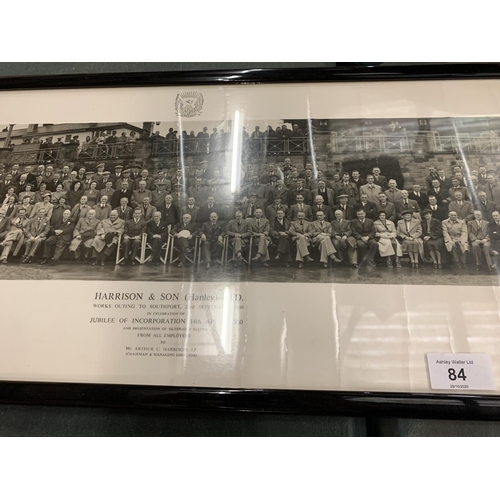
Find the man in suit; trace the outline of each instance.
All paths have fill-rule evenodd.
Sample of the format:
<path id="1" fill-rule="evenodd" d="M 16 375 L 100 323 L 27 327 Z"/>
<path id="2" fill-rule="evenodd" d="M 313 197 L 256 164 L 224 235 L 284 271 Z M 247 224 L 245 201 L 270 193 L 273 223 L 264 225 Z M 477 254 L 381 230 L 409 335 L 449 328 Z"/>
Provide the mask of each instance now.
<path id="1" fill-rule="evenodd" d="M 253 218 L 257 209 L 264 209 L 263 201 L 257 199 L 257 193 L 251 193 L 248 200 L 243 202 L 240 209 L 245 219 L 249 218 Z"/>
<path id="2" fill-rule="evenodd" d="M 7 217 L 6 216 L 6 211 L 4 207 L 0 208 L 0 242 L 2 242 L 10 231 L 11 229 L 11 219 Z"/>
<path id="3" fill-rule="evenodd" d="M 38 213 L 39 208 L 44 208 L 45 210 L 46 216 L 50 221 L 50 219 L 52 215 L 53 208 L 53 204 L 50 202 L 52 194 L 48 192 L 45 192 L 42 196 L 43 201 L 36 203 L 35 202 L 34 209 L 33 208 L 34 213 Z"/>
<path id="4" fill-rule="evenodd" d="M 435 195 L 429 195 L 428 199 L 429 203 L 425 208 L 432 211 L 432 218 L 442 221 L 447 218 L 447 214 L 448 212 L 447 208 L 442 206 L 438 204 L 437 199 Z"/>
<path id="5" fill-rule="evenodd" d="M 324 212 L 318 211 L 316 215 L 317 219 L 311 223 L 309 233 L 308 233 L 313 246 L 318 246 L 320 253 L 320 263 L 322 263 L 324 268 L 328 268 L 329 259 L 340 264 L 341 260 L 336 257 L 337 250 L 332 241 L 332 227 L 330 222 L 326 221 Z"/>
<path id="6" fill-rule="evenodd" d="M 480 166 L 479 169 L 477 177 L 478 177 L 478 184 L 484 186 L 487 182 L 487 170 L 485 166 Z"/>
<path id="7" fill-rule="evenodd" d="M 192 222 L 190 214 L 184 214 L 182 217 L 182 221 L 173 227 L 170 232 L 171 236 L 175 238 L 175 244 L 179 252 L 180 261 L 177 267 L 184 267 L 188 261 L 192 262 L 188 255 L 192 254 L 194 248 L 196 237 L 198 234 L 198 227 L 196 223 Z M 178 235 L 183 231 L 188 231 L 190 235 Z"/>
<path id="8" fill-rule="evenodd" d="M 342 211 L 345 219 L 350 220 L 355 219 L 355 210 L 353 206 L 348 203 L 348 194 L 341 194 L 338 198 L 339 204 L 333 207 L 333 213 L 338 210 Z M 331 219 L 332 222 L 335 218 L 335 215 Z"/>
<path id="9" fill-rule="evenodd" d="M 427 193 L 429 197 L 434 195 L 439 205 L 443 206 L 447 206 L 449 202 L 448 197 L 448 191 L 440 185 L 440 181 L 436 179 L 431 180 L 432 185 L 431 189 Z"/>
<path id="10" fill-rule="evenodd" d="M 361 179 L 360 172 L 357 170 L 353 170 L 351 173 L 351 182 L 355 185 L 359 193 L 359 189 L 361 186 L 366 184 L 366 180 L 362 178 Z"/>
<path id="11" fill-rule="evenodd" d="M 327 205 L 324 202 L 324 198 L 320 195 L 315 196 L 315 203 L 311 208 L 312 216 L 312 220 L 317 220 L 317 212 L 322 212 L 324 217 L 324 221 L 331 222 L 335 219 L 333 210 Z M 347 197 L 349 195 L 342 195 Z"/>
<path id="12" fill-rule="evenodd" d="M 145 182 L 144 189 L 147 190 L 151 190 L 154 184 L 154 179 L 150 178 L 149 176 L 149 172 L 146 168 L 141 171 L 140 177 L 134 180 L 133 190 L 140 190 L 141 188 L 141 182 Z"/>
<path id="13" fill-rule="evenodd" d="M 350 220 L 345 220 L 344 213 L 342 210 L 335 210 L 335 220 L 331 223 L 332 227 L 332 240 L 339 256 L 346 263 L 346 253 L 348 259 L 347 263 L 353 267 L 357 267 L 356 240 L 352 235 L 351 224 Z"/>
<path id="14" fill-rule="evenodd" d="M 402 201 L 402 196 L 401 191 L 397 188 L 397 184 L 395 180 L 394 179 L 390 179 L 388 183 L 388 188 L 385 192 L 388 201 L 395 204 L 395 205 L 401 201 Z"/>
<path id="15" fill-rule="evenodd" d="M 409 199 L 417 202 L 419 206 L 421 211 L 426 207 L 428 203 L 428 199 L 427 194 L 421 192 L 421 186 L 418 184 L 413 184 L 412 189 L 409 193 Z"/>
<path id="16" fill-rule="evenodd" d="M 490 240 L 492 251 L 492 255 L 497 256 L 500 254 L 500 211 L 493 211 L 492 214 L 493 221 L 489 225 L 489 230 Z"/>
<path id="17" fill-rule="evenodd" d="M 366 177 L 367 184 L 360 187 L 359 193 L 360 197 L 364 194 L 368 195 L 367 196 L 367 201 L 377 204 L 379 201 L 378 195 L 383 192 L 382 187 L 374 183 L 374 176 L 370 174 Z"/>
<path id="18" fill-rule="evenodd" d="M 266 186 L 260 183 L 259 176 L 258 174 L 252 174 L 252 182 L 242 190 L 243 197 L 248 199 L 250 196 L 250 194 L 255 194 L 258 200 L 262 203 L 264 200 L 265 192 L 267 191 Z"/>
<path id="19" fill-rule="evenodd" d="M 304 186 L 306 189 L 310 191 L 315 190 L 318 188 L 318 181 L 313 175 L 313 173 L 312 166 L 308 165 L 306 165 L 305 171 Z"/>
<path id="20" fill-rule="evenodd" d="M 64 251 L 70 243 L 72 239 L 75 223 L 71 221 L 71 211 L 67 209 L 63 212 L 62 219 L 55 221 L 55 223 L 50 225 L 50 228 L 47 234 L 48 238 L 44 241 L 43 250 L 43 255 L 41 263 L 43 266 L 50 258 L 52 264 L 56 264 L 59 260 Z"/>
<path id="21" fill-rule="evenodd" d="M 413 217 L 421 221 L 421 216 L 420 214 L 421 210 L 419 205 L 418 205 L 417 201 L 409 199 L 409 194 L 407 190 L 401 190 L 401 200 L 395 203 L 397 216 L 398 220 L 402 219 L 402 211 L 410 211 L 413 213 Z"/>
<path id="22" fill-rule="evenodd" d="M 269 236 L 270 228 L 269 220 L 263 217 L 263 210 L 259 208 L 255 212 L 254 218 L 247 219 L 247 227 L 250 234 L 253 238 L 253 246 L 257 248 L 257 254 L 251 259 L 254 261 L 259 261 L 266 267 L 268 267 L 269 256 L 268 247 L 270 240 Z"/>
<path id="23" fill-rule="evenodd" d="M 312 196 L 310 191 L 304 188 L 304 180 L 299 177 L 297 179 L 297 183 L 295 188 L 289 191 L 289 202 L 291 206 L 297 203 L 298 196 L 302 196 L 304 204 L 310 205 L 312 201 Z"/>
<path id="24" fill-rule="evenodd" d="M 451 211 L 455 211 L 460 219 L 462 219 L 468 222 L 474 219 L 474 213 L 473 207 L 471 202 L 463 200 L 463 196 L 461 191 L 457 191 L 454 193 L 455 201 L 451 202 L 448 207 L 449 212 Z"/>
<path id="25" fill-rule="evenodd" d="M 115 190 L 111 198 L 111 207 L 117 207 L 121 202 L 121 198 L 127 198 L 127 204 L 131 206 L 130 204 L 133 194 L 133 192 L 129 189 L 129 185 L 128 181 L 122 181 L 120 189 Z"/>
<path id="26" fill-rule="evenodd" d="M 26 209 L 20 207 L 16 216 L 9 219 L 10 225 L 10 231 L 2 237 L 0 237 L 0 244 L 3 248 L 0 258 L 0 264 L 7 264 L 8 256 L 14 243 L 20 247 L 24 241 L 27 228 L 30 220 L 26 215 Z M 7 221 L 3 223 L 7 226 Z"/>
<path id="27" fill-rule="evenodd" d="M 431 190 L 433 186 L 432 183 L 433 180 L 439 180 L 439 176 L 434 165 L 430 165 L 428 171 L 429 169 L 429 174 L 425 179 L 427 190 L 427 191 Z"/>
<path id="28" fill-rule="evenodd" d="M 152 205 L 151 205 L 149 197 L 144 197 L 142 204 L 140 207 L 144 218 L 145 218 L 146 222 L 149 222 L 152 218 L 154 214 L 157 210 L 157 208 Z"/>
<path id="29" fill-rule="evenodd" d="M 243 250 L 248 246 L 249 239 L 251 234 L 247 226 L 247 222 L 243 218 L 243 213 L 239 209 L 235 214 L 235 218 L 230 221 L 229 222 L 226 228 L 226 233 L 230 239 L 229 241 L 233 248 L 233 259 L 244 260 L 242 254 Z"/>
<path id="30" fill-rule="evenodd" d="M 192 216 L 191 217 L 192 222 L 198 223 L 197 216 L 200 210 L 200 207 L 196 206 L 194 197 L 188 197 L 187 204 L 183 207 L 181 211 L 181 215 L 188 213 Z"/>
<path id="31" fill-rule="evenodd" d="M 221 257 L 224 246 L 224 238 L 226 234 L 225 226 L 221 221 L 220 223 L 218 215 L 215 211 L 210 214 L 210 221 L 203 223 L 201 227 L 201 245 L 203 254 L 203 258 L 207 269 L 209 269 L 215 260 L 219 265 L 221 262 Z"/>
<path id="32" fill-rule="evenodd" d="M 124 220 L 118 217 L 118 213 L 116 210 L 112 210 L 109 215 L 109 218 L 100 221 L 96 229 L 96 233 L 92 243 L 93 253 L 93 260 L 92 265 L 96 266 L 99 262 L 104 267 L 106 258 L 116 254 L 119 236 L 123 233 L 125 224 Z"/>
<path id="33" fill-rule="evenodd" d="M 385 193 L 379 193 L 379 201 L 376 206 L 377 213 L 382 210 L 386 213 L 386 219 L 392 221 L 395 225 L 397 222 L 397 214 L 395 205 L 387 200 L 387 197 Z"/>
<path id="34" fill-rule="evenodd" d="M 125 221 L 126 221 L 130 220 L 133 216 L 133 210 L 128 204 L 129 200 L 125 197 L 124 197 L 120 199 L 120 203 L 119 206 L 118 206 L 113 209 L 117 211 L 119 217 Z"/>
<path id="35" fill-rule="evenodd" d="M 123 252 L 124 260 L 119 264 L 124 265 L 131 264 L 132 266 L 136 266 L 136 256 L 141 244 L 143 232 L 145 232 L 147 223 L 143 216 L 141 207 L 136 207 L 133 212 L 133 217 L 125 221 L 123 236 Z"/>
<path id="36" fill-rule="evenodd" d="M 355 238 L 358 251 L 358 261 L 361 265 L 365 263 L 371 266 L 375 266 L 374 258 L 378 248 L 378 244 L 375 238 L 376 231 L 375 230 L 374 222 L 366 217 L 366 213 L 361 208 L 356 213 L 356 219 L 351 220 L 351 226 L 352 236 Z"/>
<path id="37" fill-rule="evenodd" d="M 347 203 L 352 206 L 359 201 L 359 197 L 358 188 L 354 184 L 350 182 L 350 175 L 345 171 L 342 175 L 342 179 L 340 183 L 335 186 L 335 199 L 336 203 L 339 203 L 339 197 L 344 194 L 348 196 Z"/>
<path id="38" fill-rule="evenodd" d="M 152 195 L 150 190 L 146 189 L 146 180 L 142 179 L 138 181 L 139 188 L 133 192 L 132 197 L 130 203 L 133 208 L 135 208 L 142 205 L 144 198 L 148 197 L 151 201 Z"/>
<path id="39" fill-rule="evenodd" d="M 26 175 L 25 180 L 26 182 L 31 184 L 34 185 L 36 181 L 36 176 L 33 172 L 31 166 L 28 166 L 24 167 L 24 174 Z M 12 170 L 13 176 L 13 181 L 15 177 L 14 170 L 14 166 Z"/>
<path id="40" fill-rule="evenodd" d="M 280 197 L 284 204 L 288 204 L 289 195 L 288 191 L 289 190 L 285 188 L 283 179 L 277 179 L 276 184 L 274 188 L 268 190 L 267 195 L 267 205 L 271 205 L 277 197 Z"/>
<path id="41" fill-rule="evenodd" d="M 291 244 L 290 221 L 285 218 L 285 211 L 282 209 L 277 209 L 276 216 L 270 223 L 270 235 L 273 242 L 277 248 L 276 260 L 279 260 L 286 268 L 290 267 L 291 255 Z"/>
<path id="42" fill-rule="evenodd" d="M 374 181 L 375 184 L 381 186 L 383 192 L 387 187 L 387 178 L 379 173 L 381 172 L 379 167 L 374 167 L 372 170 Z M 367 182 L 368 180 L 368 175 L 367 177 Z"/>
<path id="43" fill-rule="evenodd" d="M 440 186 L 443 190 L 447 192 L 452 186 L 452 184 L 451 179 L 445 176 L 445 173 L 443 168 L 439 168 L 437 172 L 438 174 L 437 180 L 439 180 L 440 184 Z"/>
<path id="44" fill-rule="evenodd" d="M 173 198 L 171 194 L 167 194 L 162 204 L 157 207 L 161 213 L 161 218 L 165 223 L 173 228 L 177 224 L 180 219 L 179 211 L 177 207 L 173 202 Z"/>
<path id="45" fill-rule="evenodd" d="M 226 214 L 224 213 L 224 209 L 221 205 L 217 203 L 215 197 L 209 196 L 204 204 L 200 206 L 200 208 L 197 214 L 197 223 L 202 224 L 210 220 L 210 215 L 212 212 L 216 212 L 220 221 L 226 220 Z"/>
<path id="46" fill-rule="evenodd" d="M 288 212 L 288 206 L 282 203 L 283 199 L 279 195 L 274 198 L 274 203 L 266 207 L 265 212 L 265 217 L 269 220 L 270 224 L 276 219 L 278 210 L 282 210 L 286 215 Z"/>
<path id="47" fill-rule="evenodd" d="M 168 224 L 164 221 L 161 220 L 161 212 L 155 211 L 152 216 L 152 219 L 147 222 L 146 229 L 148 243 L 151 247 L 151 263 L 157 266 L 160 265 L 160 260 L 161 248 L 166 243 L 168 235 Z"/>
<path id="48" fill-rule="evenodd" d="M 452 185 L 452 186 L 448 191 L 448 200 L 451 204 L 455 199 L 455 193 L 459 190 L 462 194 L 462 198 L 464 201 L 469 200 L 468 191 L 466 187 L 460 185 L 460 182 L 458 178 L 455 177 L 451 179 Z"/>
<path id="49" fill-rule="evenodd" d="M 480 210 L 474 210 L 474 220 L 468 222 L 467 226 L 469 239 L 471 246 L 472 252 L 474 256 L 476 265 L 476 270 L 481 272 L 482 256 L 483 255 L 489 270 L 491 271 L 495 269 L 491 257 L 491 247 L 489 231 L 489 225 L 487 221 L 483 220 L 482 214 Z"/>
<path id="50" fill-rule="evenodd" d="M 468 233 L 466 223 L 466 221 L 458 218 L 458 213 L 453 210 L 449 212 L 449 217 L 442 222 L 443 230 L 443 234 L 445 246 L 448 252 L 452 254 L 453 261 L 458 268 L 466 267 L 466 253 L 468 250 Z"/>
<path id="51" fill-rule="evenodd" d="M 98 204 L 93 207 L 96 213 L 96 219 L 100 220 L 101 221 L 109 218 L 112 208 L 108 201 L 109 200 L 107 195 L 103 195 L 100 200 Z"/>
<path id="52" fill-rule="evenodd" d="M 368 194 L 364 193 L 360 195 L 360 202 L 354 206 L 354 214 L 356 214 L 357 210 L 362 209 L 365 213 L 368 218 L 372 220 L 376 220 L 378 218 L 376 206 L 374 202 L 368 201 Z M 351 220 L 355 218 L 354 215 L 352 218 L 346 220 Z"/>
<path id="53" fill-rule="evenodd" d="M 207 190 L 205 186 L 203 186 L 203 181 L 201 177 L 197 177 L 194 181 L 194 185 L 187 190 L 188 197 L 193 197 L 196 201 L 197 204 L 201 205 L 206 202 L 207 196 Z"/>
<path id="54" fill-rule="evenodd" d="M 327 187 L 325 180 L 318 180 L 318 189 L 316 189 L 311 192 L 315 200 L 318 195 L 323 197 L 324 203 L 333 209 L 335 205 L 335 194 L 333 189 Z"/>
<path id="55" fill-rule="evenodd" d="M 497 210 L 497 205 L 493 202 L 488 200 L 487 195 L 485 191 L 478 191 L 478 198 L 474 205 L 476 209 L 481 211 L 484 219 L 488 221 L 489 223 L 493 221 L 492 213 Z"/>
<path id="56" fill-rule="evenodd" d="M 22 174 L 17 185 L 13 183 L 11 184 L 15 189 L 16 194 L 18 194 L 18 195 L 22 192 L 26 190 L 26 185 L 31 184 L 33 188 L 34 184 L 35 183 L 28 183 L 27 180 L 27 176 L 26 174 Z M 6 194 L 8 187 L 7 189 L 6 187 L 5 192 Z"/>
<path id="57" fill-rule="evenodd" d="M 45 208 L 39 208 L 36 216 L 31 219 L 27 225 L 24 233 L 25 239 L 25 251 L 21 261 L 23 263 L 31 263 L 39 246 L 45 241 L 50 228 L 49 220 L 46 216 L 46 212 Z"/>
<path id="58" fill-rule="evenodd" d="M 0 202 L 2 202 L 9 187 L 14 187 L 16 192 L 17 190 L 17 186 L 12 180 L 12 175 L 13 174 L 9 173 L 5 175 L 5 179 L 1 181 L 0 182 Z"/>
<path id="59" fill-rule="evenodd" d="M 296 199 L 297 203 L 291 206 L 288 212 L 287 216 L 288 220 L 294 221 L 297 220 L 299 212 L 304 212 L 305 216 L 305 220 L 310 221 L 313 219 L 312 211 L 310 206 L 304 202 L 303 194 L 298 194 Z"/>
<path id="60" fill-rule="evenodd" d="M 19 181 L 21 174 L 20 170 L 19 169 L 19 164 L 14 164 L 11 169 L 10 173 L 12 176 L 12 182 L 13 184 L 17 184 Z"/>
<path id="61" fill-rule="evenodd" d="M 486 192 L 488 200 L 496 204 L 496 205 L 500 205 L 500 184 L 496 181 L 494 175 L 491 173 L 487 173 L 487 183 L 483 186 L 483 190 Z"/>
<path id="62" fill-rule="evenodd" d="M 311 241 L 309 236 L 310 226 L 310 222 L 306 220 L 304 211 L 298 211 L 296 220 L 292 220 L 289 230 L 293 240 L 296 244 L 296 259 L 299 263 L 298 268 L 304 268 L 304 262 L 310 262 L 313 260 L 310 256 L 309 248 Z"/>

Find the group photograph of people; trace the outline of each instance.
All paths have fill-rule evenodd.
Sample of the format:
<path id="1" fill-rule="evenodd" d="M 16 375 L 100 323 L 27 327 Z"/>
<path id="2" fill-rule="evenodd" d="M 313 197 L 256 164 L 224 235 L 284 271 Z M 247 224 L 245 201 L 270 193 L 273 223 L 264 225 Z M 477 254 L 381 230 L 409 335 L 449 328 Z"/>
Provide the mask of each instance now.
<path id="1" fill-rule="evenodd" d="M 407 280 L 418 283 L 477 284 L 479 279 L 497 280 L 500 250 L 500 186 L 497 169 L 490 156 L 471 165 L 466 158 L 414 165 L 409 175 L 403 175 L 402 161 L 395 155 L 392 162 L 377 161 L 376 152 L 357 152 L 356 160 L 370 159 L 362 169 L 350 157 L 325 163 L 314 149 L 312 154 L 263 154 L 261 149 L 253 155 L 251 147 L 240 154 L 237 166 L 219 147 L 212 156 L 208 145 L 201 153 L 152 160 L 154 147 L 147 157 L 117 158 L 101 161 L 82 157 L 69 161 L 42 154 L 34 164 L 0 163 L 0 279 L 31 279 L 25 269 L 42 268 L 41 279 L 91 279 L 222 280 L 227 278 L 257 281 L 299 281 L 346 282 L 355 279 L 389 283 Z M 286 124 L 279 129 L 282 137 L 306 137 L 295 123 L 288 132 Z M 383 131 L 383 123 L 372 126 L 379 136 Z M 388 135 L 397 122 L 387 120 Z M 102 134 L 116 135 L 116 131 L 106 130 Z M 260 133 L 260 126 L 252 134 Z"/>

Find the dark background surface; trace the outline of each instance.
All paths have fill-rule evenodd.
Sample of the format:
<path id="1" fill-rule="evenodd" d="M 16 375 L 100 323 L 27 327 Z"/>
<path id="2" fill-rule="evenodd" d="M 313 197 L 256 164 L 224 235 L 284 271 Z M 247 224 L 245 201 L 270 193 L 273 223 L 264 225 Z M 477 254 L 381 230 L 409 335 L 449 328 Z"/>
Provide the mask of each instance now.
<path id="1" fill-rule="evenodd" d="M 108 408 L 93 408 L 17 405 L 0 405 L 0 436 L 230 436 L 458 436 L 500 436 L 500 422 L 487 422 L 378 418 L 353 418 L 333 416 L 291 415 L 240 412 L 165 410 L 139 410 Z M 0 63 L 0 77 L 31 75 L 155 71 L 205 70 L 265 68 L 331 67 L 343 65 L 339 63 L 134 63 Z M 365 65 L 380 63 L 359 63 Z"/>

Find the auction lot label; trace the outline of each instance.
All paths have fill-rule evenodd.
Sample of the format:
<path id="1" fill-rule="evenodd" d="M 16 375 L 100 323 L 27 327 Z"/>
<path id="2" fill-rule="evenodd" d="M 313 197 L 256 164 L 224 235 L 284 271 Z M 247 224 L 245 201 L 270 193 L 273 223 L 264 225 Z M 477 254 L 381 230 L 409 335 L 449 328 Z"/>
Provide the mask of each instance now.
<path id="1" fill-rule="evenodd" d="M 428 353 L 427 357 L 431 388 L 433 389 L 462 390 L 466 389 L 473 390 L 495 390 L 496 386 L 492 367 L 491 356 L 487 354 L 472 353 L 468 354 L 438 353 Z"/>

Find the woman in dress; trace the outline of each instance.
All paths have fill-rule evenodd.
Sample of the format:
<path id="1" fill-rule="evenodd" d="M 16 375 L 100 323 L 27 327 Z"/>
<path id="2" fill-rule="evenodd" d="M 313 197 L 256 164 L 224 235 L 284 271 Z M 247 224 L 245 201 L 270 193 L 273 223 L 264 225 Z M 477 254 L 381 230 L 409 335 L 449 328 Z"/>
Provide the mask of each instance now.
<path id="1" fill-rule="evenodd" d="M 435 269 L 442 269 L 442 256 L 444 244 L 442 224 L 439 220 L 432 217 L 433 213 L 430 209 L 423 210 L 423 219 L 421 223 L 422 229 L 422 235 L 424 248 L 426 252 L 431 257 Z"/>
<path id="2" fill-rule="evenodd" d="M 386 257 L 388 267 L 393 267 L 392 256 L 395 256 L 395 261 L 396 267 L 401 267 L 400 258 L 402 254 L 401 247 L 397 239 L 397 232 L 394 223 L 387 219 L 386 212 L 382 210 L 378 212 L 378 219 L 374 223 L 376 233 L 375 237 L 378 241 L 379 253 L 381 257 Z"/>
<path id="3" fill-rule="evenodd" d="M 422 229 L 420 221 L 413 217 L 413 212 L 408 210 L 402 211 L 403 220 L 398 221 L 397 230 L 397 234 L 401 241 L 402 245 L 402 253 L 408 253 L 410 260 L 413 269 L 418 269 L 419 265 L 418 260 L 419 253 L 423 255 L 423 243 L 421 239 Z"/>
<path id="4" fill-rule="evenodd" d="M 82 183 L 78 180 L 72 183 L 70 190 L 67 194 L 67 203 L 70 205 L 71 209 L 80 202 L 81 197 L 83 196 L 84 192 L 82 185 Z"/>
<path id="5" fill-rule="evenodd" d="M 90 184 L 90 188 L 84 191 L 84 195 L 88 197 L 88 202 L 87 204 L 91 207 L 93 207 L 99 203 L 100 196 L 100 192 L 97 188 L 97 182 L 93 180 Z"/>

